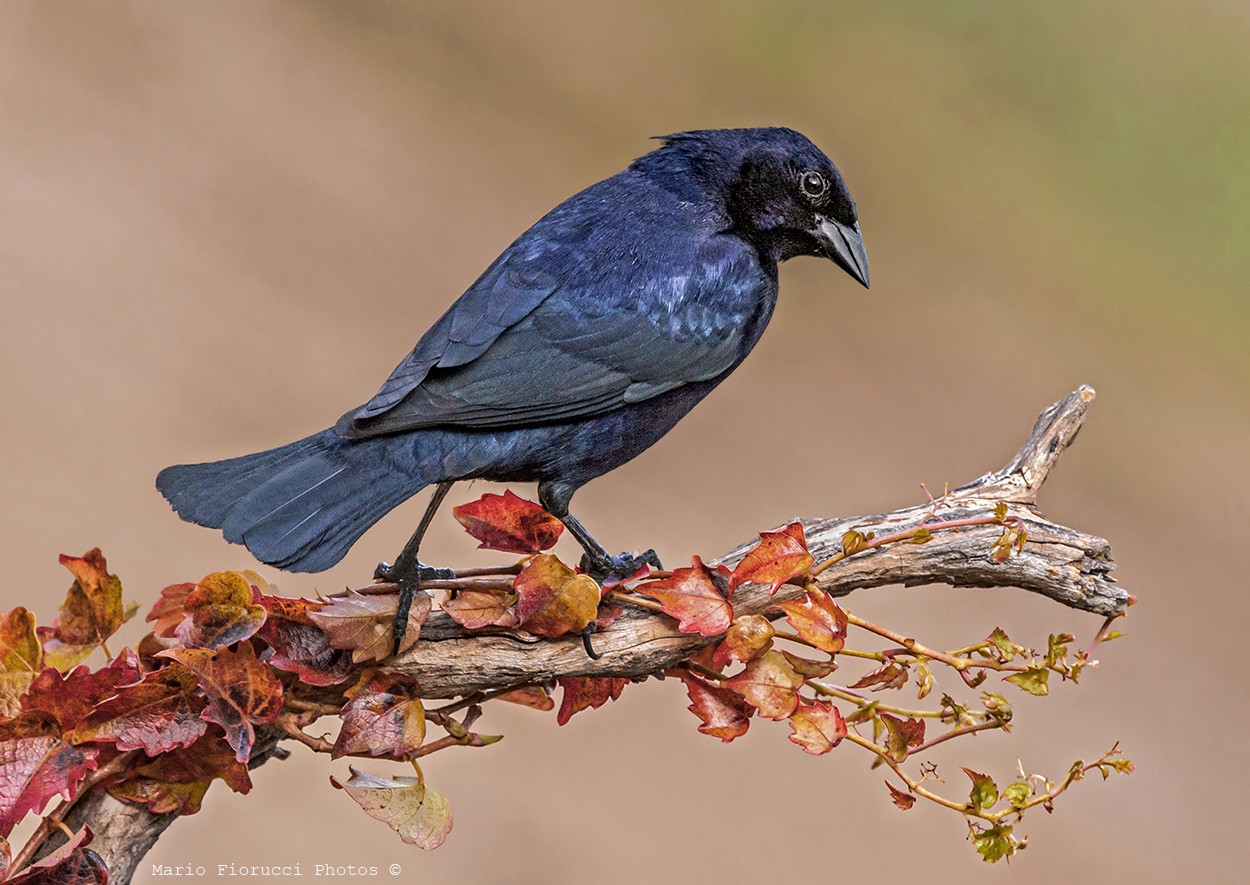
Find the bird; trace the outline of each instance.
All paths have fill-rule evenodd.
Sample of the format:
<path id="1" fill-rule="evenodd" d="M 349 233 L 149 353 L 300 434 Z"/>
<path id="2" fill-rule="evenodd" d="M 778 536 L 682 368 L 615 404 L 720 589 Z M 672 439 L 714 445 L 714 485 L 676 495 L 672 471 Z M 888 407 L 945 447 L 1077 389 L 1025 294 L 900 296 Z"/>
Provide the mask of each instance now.
<path id="1" fill-rule="evenodd" d="M 801 255 L 828 258 L 866 288 L 870 284 L 867 258 L 854 201 L 839 170 L 807 137 L 787 127 L 694 130 L 659 137 L 660 145 L 619 172 L 567 198 L 517 238 L 420 338 L 372 398 L 321 432 L 274 449 L 215 462 L 170 466 L 159 473 L 155 485 L 183 520 L 220 530 L 227 541 L 242 544 L 261 562 L 293 572 L 320 572 L 336 564 L 375 522 L 426 487 L 435 489 L 419 525 L 393 564 L 380 563 L 374 577 L 401 585 L 395 629 L 401 635 L 414 590 L 421 581 L 452 578 L 454 571 L 424 565 L 418 555 L 424 533 L 455 481 L 536 482 L 540 506 L 560 520 L 585 550 L 580 566 L 600 582 L 634 575 L 646 564 L 660 566 L 654 551 L 611 555 L 570 512 L 570 501 L 581 485 L 626 463 L 658 441 L 740 364 L 761 338 L 778 302 L 778 263 Z"/>

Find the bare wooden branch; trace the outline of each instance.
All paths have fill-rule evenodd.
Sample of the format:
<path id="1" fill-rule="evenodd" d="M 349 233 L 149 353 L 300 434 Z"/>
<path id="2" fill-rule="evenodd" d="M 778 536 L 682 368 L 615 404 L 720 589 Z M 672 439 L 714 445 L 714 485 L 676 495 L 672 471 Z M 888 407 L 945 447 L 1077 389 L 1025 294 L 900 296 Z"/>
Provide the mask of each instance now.
<path id="1" fill-rule="evenodd" d="M 837 597 L 855 590 L 892 584 L 912 585 L 942 583 L 963 587 L 1018 587 L 1047 596 L 1070 607 L 1103 615 L 1122 613 L 1131 599 L 1110 576 L 1114 566 L 1108 541 L 1050 521 L 1036 507 L 1036 496 L 1058 459 L 1076 437 L 1096 393 L 1084 385 L 1043 412 L 1025 443 L 1007 465 L 953 491 L 942 499 L 936 514 L 947 521 L 986 515 L 1001 501 L 1027 528 L 1028 544 L 1003 565 L 992 560 L 989 549 L 1002 527 L 984 526 L 939 533 L 926 545 L 894 544 L 851 557 L 820 574 L 818 585 Z M 593 637 L 602 659 L 590 660 L 578 639 L 546 640 L 518 631 L 469 634 L 440 612 L 429 617 L 417 646 L 386 666 L 419 679 L 424 697 L 455 697 L 469 692 L 571 676 L 641 677 L 674 665 L 714 639 L 679 633 L 672 618 L 629 607 L 618 621 Z M 840 551 L 842 533 L 851 529 L 883 535 L 918 526 L 933 511 L 929 502 L 889 513 L 844 518 L 803 520 L 810 548 L 818 561 Z M 802 588 L 786 585 L 772 598 L 764 587 L 748 585 L 739 589 L 733 600 L 737 614 L 762 613 L 772 604 L 801 596 Z M 732 565 L 754 544 L 749 541 L 716 560 Z"/>

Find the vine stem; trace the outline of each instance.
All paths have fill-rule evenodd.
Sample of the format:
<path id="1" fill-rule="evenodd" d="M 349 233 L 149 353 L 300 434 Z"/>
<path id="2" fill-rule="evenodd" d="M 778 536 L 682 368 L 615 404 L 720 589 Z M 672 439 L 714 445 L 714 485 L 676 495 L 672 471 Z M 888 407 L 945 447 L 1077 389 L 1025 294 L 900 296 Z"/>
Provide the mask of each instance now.
<path id="1" fill-rule="evenodd" d="M 995 820 L 983 812 L 972 809 L 967 805 L 954 802 L 924 788 L 919 781 L 912 778 L 903 770 L 900 764 L 876 744 L 862 737 L 854 731 L 848 731 L 846 739 L 878 756 L 896 775 L 906 783 L 911 792 L 938 804 L 966 815 L 971 815 L 990 821 Z"/>

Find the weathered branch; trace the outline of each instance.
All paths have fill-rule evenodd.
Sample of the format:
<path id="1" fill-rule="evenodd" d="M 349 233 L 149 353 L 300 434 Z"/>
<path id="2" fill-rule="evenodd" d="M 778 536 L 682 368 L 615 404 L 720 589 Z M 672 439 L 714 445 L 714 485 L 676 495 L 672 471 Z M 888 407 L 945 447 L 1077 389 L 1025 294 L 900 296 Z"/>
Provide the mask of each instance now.
<path id="1" fill-rule="evenodd" d="M 886 535 L 917 527 L 936 516 L 944 521 L 983 518 L 1001 501 L 1007 505 L 1007 521 L 1020 521 L 1029 538 L 1023 550 L 1000 565 L 990 557 L 990 547 L 1003 530 L 1002 525 L 982 525 L 938 532 L 925 544 L 891 544 L 858 553 L 819 573 L 818 584 L 834 596 L 844 596 L 857 589 L 893 584 L 943 583 L 971 587 L 1014 586 L 1044 595 L 1073 608 L 1108 616 L 1123 612 L 1132 598 L 1114 584 L 1109 542 L 1050 521 L 1036 508 L 1036 495 L 1063 451 L 1075 440 L 1095 392 L 1084 385 L 1043 412 L 1027 441 L 1007 465 L 945 495 L 937 504 L 926 503 L 888 513 L 844 518 L 803 520 L 809 547 L 818 562 L 839 552 L 843 533 L 851 529 Z M 439 611 L 428 618 L 417 646 L 385 666 L 419 679 L 424 698 L 447 698 L 570 676 L 610 676 L 640 678 L 672 666 L 716 639 L 677 632 L 675 621 L 664 615 L 627 606 L 621 618 L 593 638 L 602 659 L 589 659 L 579 639 L 547 640 L 517 631 L 469 634 Z M 96 834 L 91 847 L 105 858 L 114 883 L 127 883 L 141 859 L 174 818 L 114 800 L 100 784 L 75 803 L 64 820 L 74 831 L 87 822 Z M 786 584 L 772 597 L 765 586 L 741 586 L 732 600 L 737 614 L 764 613 L 773 604 L 800 596 L 804 589 Z M 288 736 L 275 727 L 261 728 L 252 768 L 281 751 L 275 744 Z M 736 563 L 752 545 L 751 541 L 722 556 L 717 562 Z M 41 847 L 40 856 L 54 849 L 63 837 L 53 836 Z M 490 576 L 500 571 L 489 569 L 476 572 Z"/>
<path id="2" fill-rule="evenodd" d="M 1043 412 L 1025 443 L 1007 465 L 951 492 L 942 499 L 939 514 L 946 521 L 985 515 L 1001 501 L 1007 505 L 1008 516 L 1022 520 L 1029 540 L 1022 552 L 999 565 L 988 554 L 1002 527 L 987 526 L 937 533 L 927 545 L 895 544 L 852 556 L 819 575 L 818 584 L 836 597 L 858 589 L 893 584 L 945 583 L 964 587 L 1018 587 L 1045 595 L 1070 607 L 1104 615 L 1123 613 L 1131 597 L 1114 584 L 1109 542 L 1050 521 L 1036 508 L 1036 495 L 1062 453 L 1075 439 L 1095 393 L 1084 385 Z M 571 676 L 641 677 L 676 664 L 713 640 L 679 632 L 672 618 L 628 607 L 621 619 L 593 637 L 602 659 L 590 660 L 578 639 L 544 640 L 519 631 L 469 634 L 440 612 L 429 617 L 418 645 L 386 666 L 419 679 L 424 697 L 453 697 L 470 692 Z M 839 551 L 843 532 L 852 529 L 888 534 L 919 525 L 933 510 L 928 502 L 889 513 L 844 518 L 803 520 L 810 549 L 818 561 Z M 739 589 L 733 600 L 736 614 L 762 613 L 772 604 L 801 596 L 802 588 L 786 585 L 772 598 L 765 587 L 748 585 Z M 754 542 L 739 547 L 716 560 L 733 565 Z"/>

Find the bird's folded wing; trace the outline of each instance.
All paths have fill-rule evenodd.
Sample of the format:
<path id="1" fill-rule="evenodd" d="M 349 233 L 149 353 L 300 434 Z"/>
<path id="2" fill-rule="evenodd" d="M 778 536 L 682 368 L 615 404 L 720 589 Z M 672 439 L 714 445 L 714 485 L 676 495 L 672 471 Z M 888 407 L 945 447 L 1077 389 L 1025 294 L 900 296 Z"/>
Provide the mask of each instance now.
<path id="1" fill-rule="evenodd" d="M 490 429 L 588 418 L 694 382 L 712 379 L 733 367 L 740 357 L 744 331 L 762 299 L 755 276 L 713 261 L 693 274 L 624 277 L 620 285 L 637 291 L 613 292 L 611 298 L 591 298 L 543 273 L 513 270 L 504 261 L 492 269 L 427 334 L 372 401 L 342 418 L 337 429 L 344 436 L 363 437 L 437 426 Z"/>

